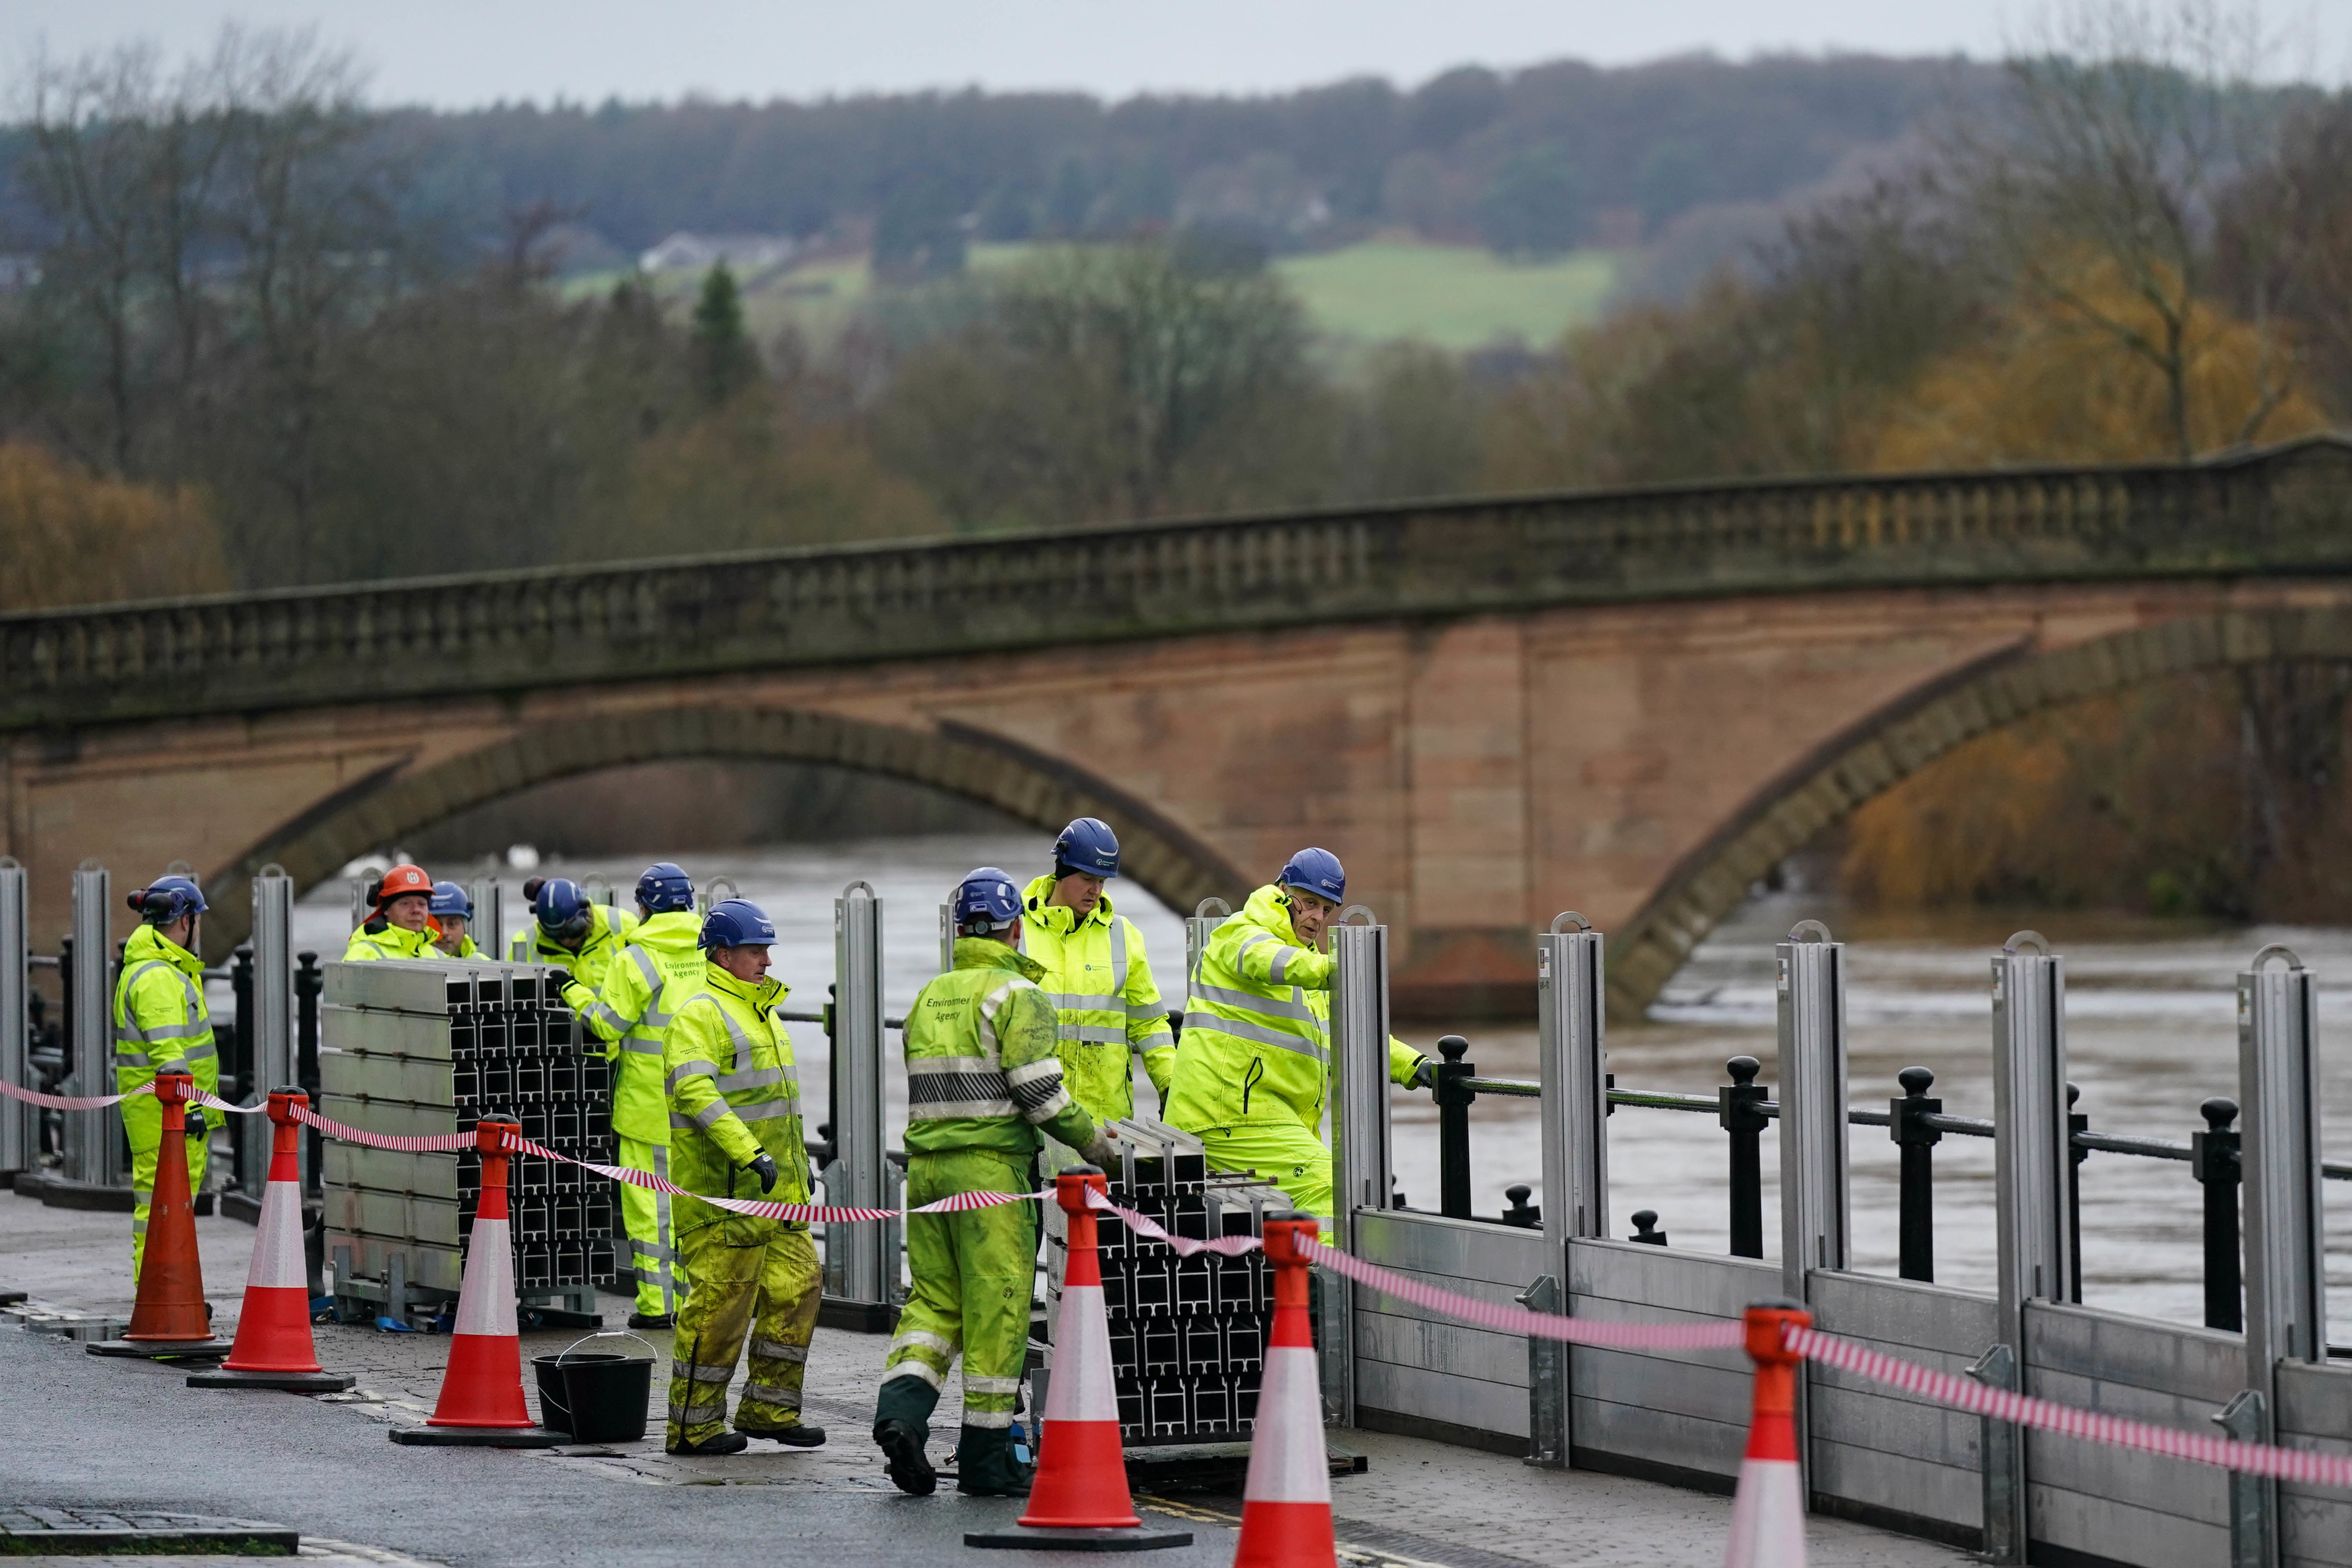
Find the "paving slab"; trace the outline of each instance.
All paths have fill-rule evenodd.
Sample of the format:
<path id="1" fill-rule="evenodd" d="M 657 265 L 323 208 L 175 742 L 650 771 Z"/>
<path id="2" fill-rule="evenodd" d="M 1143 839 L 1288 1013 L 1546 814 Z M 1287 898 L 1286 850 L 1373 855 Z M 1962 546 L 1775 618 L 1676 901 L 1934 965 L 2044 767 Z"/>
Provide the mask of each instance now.
<path id="1" fill-rule="evenodd" d="M 530 1452 L 404 1448 L 384 1440 L 387 1425 L 420 1423 L 430 1414 L 447 1360 L 447 1337 L 324 1323 L 314 1330 L 322 1365 L 358 1377 L 350 1393 L 323 1395 L 185 1388 L 185 1368 L 95 1359 L 55 1334 L 0 1330 L 0 1399 L 16 1415 L 11 1443 L 0 1446 L 0 1503 L 167 1510 L 272 1521 L 301 1532 L 303 1560 L 376 1563 L 639 1568 L 772 1559 L 835 1564 L 968 1562 L 982 1568 L 1067 1562 L 1046 1552 L 968 1551 L 963 1532 L 1010 1526 L 1021 1509 L 1010 1500 L 903 1497 L 888 1483 L 867 1434 L 887 1339 L 821 1330 L 812 1352 L 803 1414 L 831 1436 L 814 1450 L 757 1443 L 740 1458 L 673 1458 L 660 1452 L 669 1336 L 644 1334 L 657 1361 L 646 1440 Z M 1356 1431 L 1333 1436 L 1369 1461 L 1366 1472 L 1332 1481 L 1342 1560 L 1361 1568 L 1524 1568 L 1608 1563 L 1637 1568 L 1713 1568 L 1722 1561 L 1731 1500 L 1594 1472 L 1535 1470 L 1512 1458 L 1406 1436 Z M 128 1315 L 127 1223 L 119 1215 L 52 1209 L 0 1192 L 0 1288 L 26 1289 L 37 1311 Z M 1138 1497 L 1148 1524 L 1193 1530 L 1194 1545 L 1138 1559 L 1173 1568 L 1231 1563 L 1241 1506 L 1237 1497 L 1187 1492 Z M 1955 1568 L 1968 1554 L 1835 1519 L 1811 1520 L 1811 1561 L 1821 1568 Z M 231 1335 L 254 1231 L 238 1221 L 199 1220 L 200 1247 L 218 1334 Z M 539 1414 L 528 1358 L 577 1342 L 583 1330 L 525 1332 L 525 1401 Z M 933 1426 L 949 1446 L 961 1409 L 952 1380 Z M 625 1320 L 626 1299 L 605 1296 L 607 1322 Z"/>

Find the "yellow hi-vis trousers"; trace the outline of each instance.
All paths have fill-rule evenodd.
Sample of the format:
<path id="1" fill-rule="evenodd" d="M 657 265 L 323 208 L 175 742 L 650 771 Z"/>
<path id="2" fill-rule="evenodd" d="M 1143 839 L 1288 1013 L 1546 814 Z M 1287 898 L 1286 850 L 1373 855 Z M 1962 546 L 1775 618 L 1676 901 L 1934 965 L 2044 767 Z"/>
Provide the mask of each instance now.
<path id="1" fill-rule="evenodd" d="M 625 1240 L 621 1258 L 623 1271 L 635 1281 L 635 1312 L 650 1317 L 674 1314 L 688 1286 L 680 1274 L 674 1241 L 670 1194 L 617 1183 Z M 619 1164 L 669 1180 L 668 1147 L 623 1136 L 619 1140 Z"/>

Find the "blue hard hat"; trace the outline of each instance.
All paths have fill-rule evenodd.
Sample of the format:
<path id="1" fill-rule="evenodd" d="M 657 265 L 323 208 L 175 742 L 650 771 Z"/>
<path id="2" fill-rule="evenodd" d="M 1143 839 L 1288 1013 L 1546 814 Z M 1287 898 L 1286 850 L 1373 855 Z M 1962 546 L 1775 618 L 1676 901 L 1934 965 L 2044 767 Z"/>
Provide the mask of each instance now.
<path id="1" fill-rule="evenodd" d="M 169 873 L 129 896 L 130 908 L 140 914 L 145 923 L 161 926 L 172 924 L 187 915 L 206 913 L 208 907 L 199 885 L 191 877 Z"/>
<path id="2" fill-rule="evenodd" d="M 648 867 L 639 877 L 635 889 L 636 900 L 654 913 L 690 910 L 694 906 L 694 884 L 682 868 L 672 862 L 659 862 Z"/>
<path id="3" fill-rule="evenodd" d="M 584 935 L 593 923 L 593 906 L 583 889 L 571 879 L 549 879 L 539 886 L 532 905 L 538 926 L 551 936 L 567 939 Z"/>
<path id="4" fill-rule="evenodd" d="M 1297 852 L 1286 863 L 1278 879 L 1281 886 L 1301 889 L 1336 904 L 1345 901 L 1346 874 L 1339 858 L 1326 849 L 1311 847 Z"/>
<path id="5" fill-rule="evenodd" d="M 472 901 L 465 889 L 452 881 L 435 882 L 429 906 L 429 913 L 435 917 L 457 916 L 470 920 L 474 914 Z"/>
<path id="6" fill-rule="evenodd" d="M 951 904 L 952 920 L 959 931 L 969 929 L 990 931 L 1019 921 L 1023 906 L 1021 897 L 1009 873 L 994 867 L 982 867 L 969 873 L 957 888 Z"/>
<path id="7" fill-rule="evenodd" d="M 1112 829 L 1099 819 L 1083 816 L 1069 823 L 1056 839 L 1054 849 L 1054 862 L 1057 874 L 1073 872 L 1104 878 L 1116 878 L 1119 873 L 1119 845 Z"/>
<path id="8" fill-rule="evenodd" d="M 725 947 L 772 945 L 776 939 L 775 927 L 761 909 L 748 900 L 730 899 L 715 905 L 706 915 L 698 940 L 698 947 L 704 950 Z"/>

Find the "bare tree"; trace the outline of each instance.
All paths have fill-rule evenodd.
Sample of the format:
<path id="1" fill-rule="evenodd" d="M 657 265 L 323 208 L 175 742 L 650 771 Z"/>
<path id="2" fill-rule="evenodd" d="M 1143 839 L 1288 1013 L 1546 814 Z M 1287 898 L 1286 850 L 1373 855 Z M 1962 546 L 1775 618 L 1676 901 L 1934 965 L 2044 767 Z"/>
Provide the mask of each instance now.
<path id="1" fill-rule="evenodd" d="M 1990 130 L 1963 131 L 1954 138 L 1955 164 L 1973 189 L 1980 221 L 2021 285 L 2155 368 L 2165 387 L 2173 448 L 2185 460 L 2198 450 L 2189 389 L 2204 346 L 2198 330 L 2200 306 L 2210 291 L 2217 214 L 2231 188 L 2270 157 L 2280 112 L 2279 96 L 2257 84 L 2273 50 L 2254 0 L 2070 0 L 2011 50 L 2008 114 Z M 2255 404 L 2224 441 L 2252 439 L 2294 385 L 2294 367 L 2265 313 L 2252 321 L 2265 348 Z"/>

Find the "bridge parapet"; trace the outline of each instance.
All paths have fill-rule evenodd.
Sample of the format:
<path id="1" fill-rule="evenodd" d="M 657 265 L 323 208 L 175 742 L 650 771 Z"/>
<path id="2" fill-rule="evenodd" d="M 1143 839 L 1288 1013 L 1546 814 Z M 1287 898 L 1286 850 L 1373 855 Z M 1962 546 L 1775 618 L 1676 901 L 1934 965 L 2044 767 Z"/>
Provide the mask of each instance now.
<path id="1" fill-rule="evenodd" d="M 0 731 L 58 728 L 184 715 L 458 695 L 751 668 L 844 664 L 1323 622 L 1441 617 L 1552 605 L 1856 588 L 2141 577 L 2336 574 L 2352 564 L 2352 441 L 2320 437 L 2200 464 L 1738 482 L 1518 497 L 539 570 L 67 609 L 0 616 Z"/>

